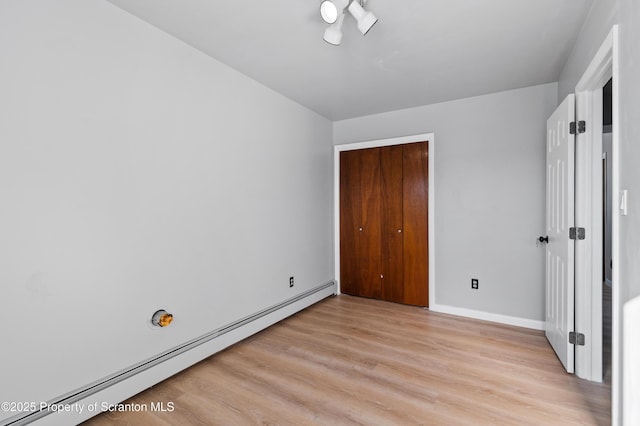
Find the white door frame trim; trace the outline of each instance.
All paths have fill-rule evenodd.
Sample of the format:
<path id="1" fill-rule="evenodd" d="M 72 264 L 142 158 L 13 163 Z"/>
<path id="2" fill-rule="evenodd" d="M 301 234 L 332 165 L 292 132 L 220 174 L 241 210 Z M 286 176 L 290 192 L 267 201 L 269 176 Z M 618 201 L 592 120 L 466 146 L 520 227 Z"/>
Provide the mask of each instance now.
<path id="1" fill-rule="evenodd" d="M 428 215 L 428 294 L 430 307 L 436 303 L 435 280 L 436 273 L 435 266 L 435 178 L 435 142 L 434 133 L 420 134 L 400 137 L 343 144 L 334 146 L 334 272 L 337 283 L 337 294 L 340 294 L 340 152 L 346 151 L 377 147 L 396 145 L 418 142 L 428 141 Z"/>
<path id="2" fill-rule="evenodd" d="M 587 239 L 578 242 L 576 252 L 576 331 L 585 333 L 588 345 L 576 347 L 576 376 L 596 381 L 602 381 L 602 295 L 602 201 L 602 87 L 613 77 L 612 162 L 612 193 L 614 212 L 619 203 L 619 65 L 618 28 L 616 24 L 612 29 L 576 86 L 576 119 L 587 121 L 586 132 L 576 137 L 576 225 L 587 228 Z M 620 423 L 620 342 L 619 254 L 619 214 L 612 214 L 612 252 L 613 262 L 612 279 L 613 283 L 612 304 L 612 425 Z"/>

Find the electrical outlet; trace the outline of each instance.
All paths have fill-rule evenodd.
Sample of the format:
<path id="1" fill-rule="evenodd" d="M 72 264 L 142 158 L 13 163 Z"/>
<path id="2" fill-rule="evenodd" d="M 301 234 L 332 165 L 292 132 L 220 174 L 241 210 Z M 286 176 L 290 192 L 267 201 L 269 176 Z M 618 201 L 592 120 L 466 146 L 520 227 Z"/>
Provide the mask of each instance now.
<path id="1" fill-rule="evenodd" d="M 289 287 L 294 287 L 294 278 L 292 275 L 289 279 Z"/>
<path id="2" fill-rule="evenodd" d="M 473 279 L 472 277 L 471 282 L 471 288 L 474 289 L 478 289 L 479 287 L 479 280 L 477 279 Z"/>

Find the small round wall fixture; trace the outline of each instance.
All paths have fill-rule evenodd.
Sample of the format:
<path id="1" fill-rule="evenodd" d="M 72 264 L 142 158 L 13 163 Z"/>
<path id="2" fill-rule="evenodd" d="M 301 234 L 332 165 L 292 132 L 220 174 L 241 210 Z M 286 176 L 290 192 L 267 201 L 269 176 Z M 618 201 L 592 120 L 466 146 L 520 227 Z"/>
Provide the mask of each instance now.
<path id="1" fill-rule="evenodd" d="M 173 320 L 173 315 L 169 313 L 162 309 L 155 312 L 152 317 L 151 322 L 154 326 L 163 327 L 170 325 Z"/>

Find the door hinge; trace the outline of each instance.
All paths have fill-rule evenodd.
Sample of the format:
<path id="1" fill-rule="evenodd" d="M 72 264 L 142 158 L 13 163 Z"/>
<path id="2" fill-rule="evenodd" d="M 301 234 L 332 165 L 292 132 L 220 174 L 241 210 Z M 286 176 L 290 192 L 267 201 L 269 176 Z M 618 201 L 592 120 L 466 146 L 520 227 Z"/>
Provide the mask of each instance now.
<path id="1" fill-rule="evenodd" d="M 585 228 L 577 227 L 571 227 L 569 230 L 569 238 L 572 240 L 584 240 L 586 236 L 586 233 Z"/>
<path id="2" fill-rule="evenodd" d="M 575 121 L 570 123 L 570 134 L 572 135 L 585 133 L 586 131 L 586 121 L 582 120 L 583 121 L 579 121 L 576 123 Z"/>
<path id="3" fill-rule="evenodd" d="M 581 333 L 571 332 L 569 332 L 569 343 L 575 345 L 584 346 L 585 344 L 585 335 Z"/>

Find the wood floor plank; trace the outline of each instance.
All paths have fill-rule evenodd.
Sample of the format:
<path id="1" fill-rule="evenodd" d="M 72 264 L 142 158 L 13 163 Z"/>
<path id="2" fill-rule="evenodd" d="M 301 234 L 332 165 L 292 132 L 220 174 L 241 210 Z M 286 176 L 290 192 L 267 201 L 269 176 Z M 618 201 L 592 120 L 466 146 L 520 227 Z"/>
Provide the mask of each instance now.
<path id="1" fill-rule="evenodd" d="M 565 372 L 542 332 L 430 312 L 420 308 L 343 295 L 325 300 L 131 398 L 127 403 L 174 403 L 174 412 L 146 412 L 104 413 L 86 423 L 99 426 L 139 424 L 224 425 L 264 424 L 293 425 L 338 425 L 342 424 L 387 425 L 423 424 L 428 425 L 610 425 L 610 385 L 583 381 Z"/>

